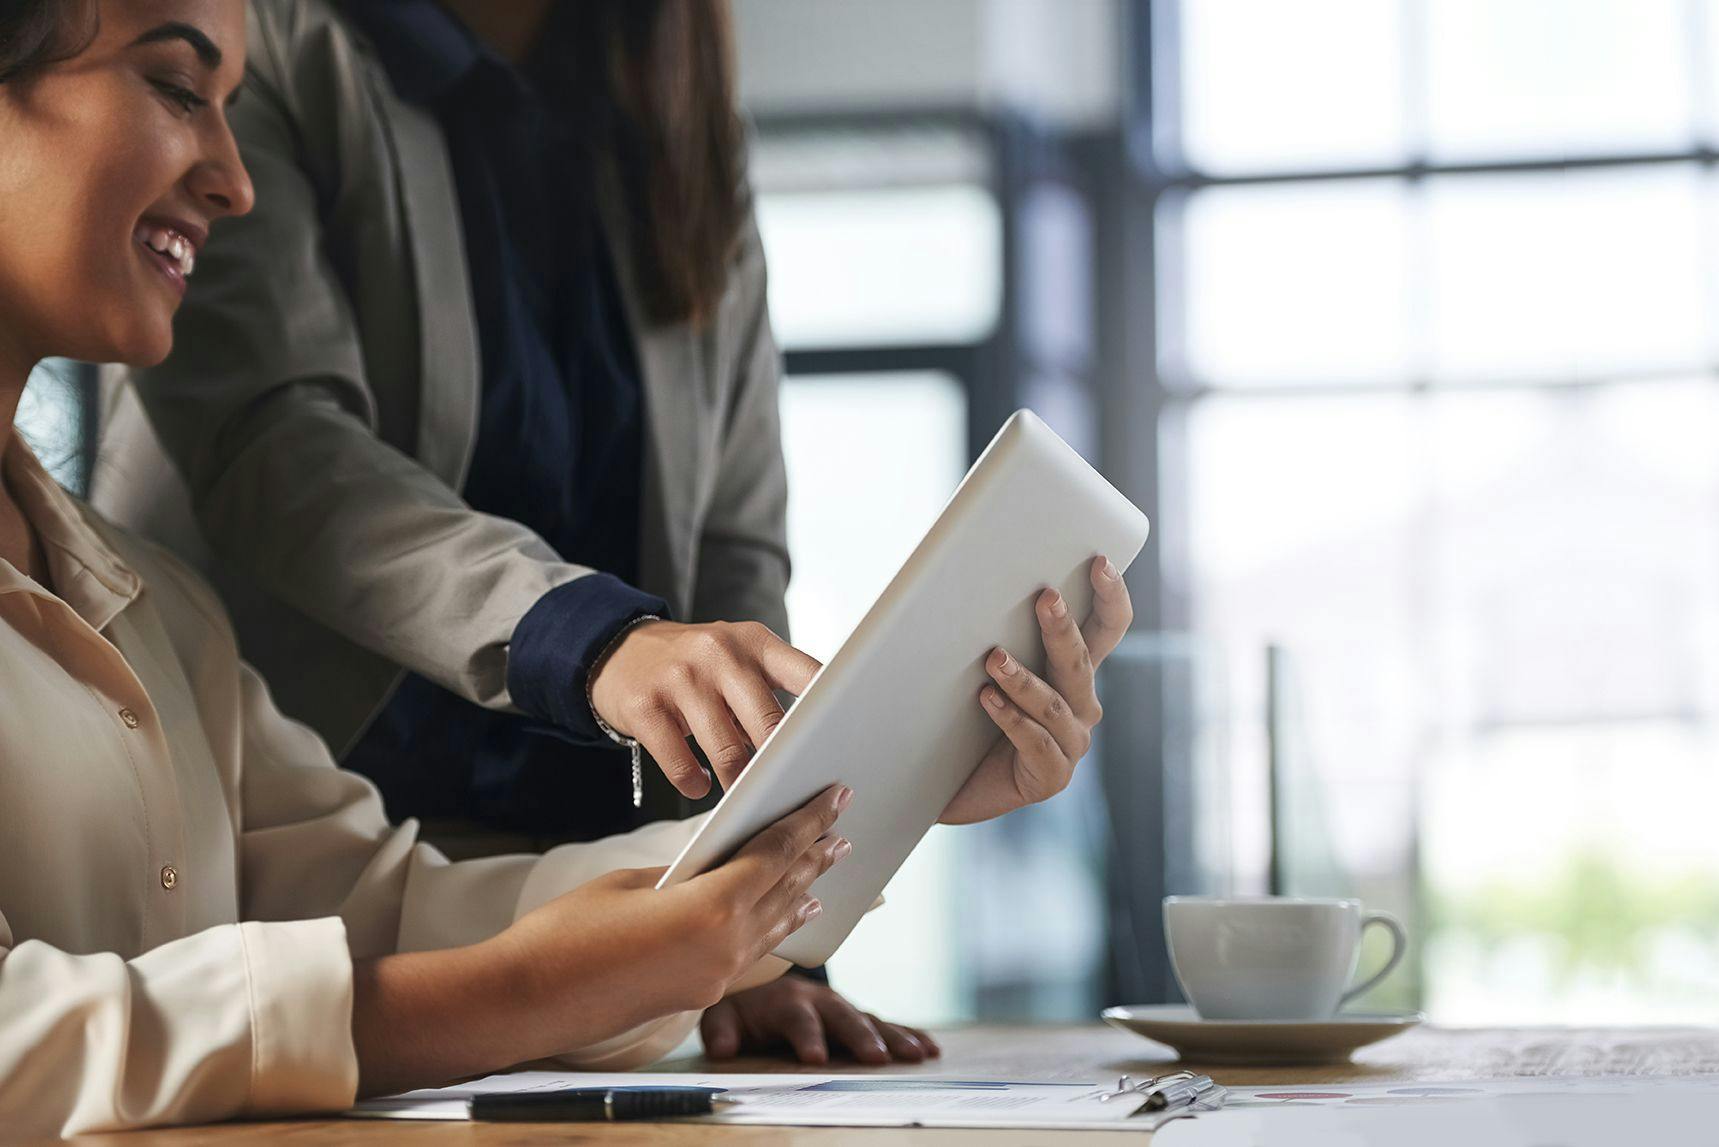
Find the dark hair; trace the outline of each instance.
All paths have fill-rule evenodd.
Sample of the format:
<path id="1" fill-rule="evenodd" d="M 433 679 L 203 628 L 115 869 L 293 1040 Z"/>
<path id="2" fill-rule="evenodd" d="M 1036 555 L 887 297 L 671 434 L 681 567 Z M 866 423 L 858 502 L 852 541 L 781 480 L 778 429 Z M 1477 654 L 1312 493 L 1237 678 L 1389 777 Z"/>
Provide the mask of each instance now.
<path id="1" fill-rule="evenodd" d="M 77 55 L 95 37 L 97 12 L 94 4 L 83 0 L 0 0 L 0 83 L 10 82 Z"/>
<path id="2" fill-rule="evenodd" d="M 726 0 L 581 0 L 556 6 L 556 26 L 545 40 L 561 58 L 555 68 L 593 155 L 609 158 L 631 213 L 628 240 L 645 311 L 652 320 L 704 322 L 714 315 L 722 295 L 743 217 L 742 161 L 743 133 L 735 108 L 732 29 Z"/>

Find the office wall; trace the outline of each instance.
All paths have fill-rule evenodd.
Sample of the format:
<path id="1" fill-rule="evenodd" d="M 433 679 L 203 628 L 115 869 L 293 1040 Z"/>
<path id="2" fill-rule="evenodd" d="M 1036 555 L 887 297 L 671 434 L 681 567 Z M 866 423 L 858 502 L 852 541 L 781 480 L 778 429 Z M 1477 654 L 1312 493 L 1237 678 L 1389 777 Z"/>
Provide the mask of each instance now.
<path id="1" fill-rule="evenodd" d="M 1085 127 L 1110 122 L 1117 115 L 1121 97 L 1122 15 L 1116 0 L 787 0 L 736 0 L 734 6 L 741 73 L 741 101 L 756 114 L 946 107 L 1016 108 L 1060 125 Z"/>

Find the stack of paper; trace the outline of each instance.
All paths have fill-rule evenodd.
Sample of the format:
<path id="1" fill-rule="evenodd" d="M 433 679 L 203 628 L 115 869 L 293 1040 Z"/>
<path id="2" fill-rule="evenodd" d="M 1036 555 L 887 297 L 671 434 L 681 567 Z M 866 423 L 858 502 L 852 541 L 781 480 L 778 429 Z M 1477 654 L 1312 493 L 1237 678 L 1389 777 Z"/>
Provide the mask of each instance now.
<path id="1" fill-rule="evenodd" d="M 469 1099 L 480 1092 L 517 1092 L 580 1088 L 660 1086 L 722 1088 L 736 1103 L 700 1120 L 715 1123 L 767 1125 L 1083 1129 L 1150 1130 L 1162 1116 L 1139 1114 L 1144 1096 L 1105 1100 L 1097 1082 L 1022 1082 L 930 1078 L 925 1076 L 650 1073 L 619 1074 L 520 1072 L 493 1076 L 449 1088 L 417 1091 L 361 1103 L 350 1114 L 358 1117 L 467 1120 Z"/>
<path id="2" fill-rule="evenodd" d="M 1719 1077 L 1523 1078 L 1442 1083 L 1382 1083 L 1233 1088 L 1220 1111 L 1175 1121 L 1153 1136 L 1153 1147 L 1361 1147 L 1383 1143 L 1395 1147 L 1625 1147 L 1631 1145 L 1711 1144 L 1719 1141 Z"/>

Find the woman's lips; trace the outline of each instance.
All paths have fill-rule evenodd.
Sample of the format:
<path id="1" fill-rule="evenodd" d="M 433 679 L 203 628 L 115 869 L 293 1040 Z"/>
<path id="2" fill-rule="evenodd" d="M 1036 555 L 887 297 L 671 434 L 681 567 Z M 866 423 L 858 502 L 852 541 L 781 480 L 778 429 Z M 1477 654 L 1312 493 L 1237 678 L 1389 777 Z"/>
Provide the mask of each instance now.
<path id="1" fill-rule="evenodd" d="M 134 240 L 142 250 L 145 258 L 154 264 L 182 295 L 186 288 L 186 278 L 193 272 L 195 265 L 196 242 L 174 227 L 144 220 L 134 229 Z"/>
<path id="2" fill-rule="evenodd" d="M 138 247 L 141 257 L 153 266 L 158 273 L 164 277 L 181 297 L 187 291 L 187 285 L 184 273 L 178 261 L 151 248 L 145 244 L 139 242 Z"/>

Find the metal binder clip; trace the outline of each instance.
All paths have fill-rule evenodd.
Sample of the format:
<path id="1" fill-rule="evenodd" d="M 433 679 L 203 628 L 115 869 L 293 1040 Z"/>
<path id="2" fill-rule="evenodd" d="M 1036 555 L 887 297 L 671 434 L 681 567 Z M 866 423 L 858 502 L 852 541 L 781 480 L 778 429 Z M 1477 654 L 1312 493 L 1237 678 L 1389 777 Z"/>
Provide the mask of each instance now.
<path id="1" fill-rule="evenodd" d="M 1101 1102 L 1108 1102 L 1113 1099 L 1125 1098 L 1131 1095 L 1144 1096 L 1161 1087 L 1174 1083 L 1195 1078 L 1195 1072 L 1184 1070 L 1160 1076 L 1150 1076 L 1136 1082 L 1130 1075 L 1120 1075 L 1114 1090 L 1102 1088 L 1085 1094 L 1081 1098 L 1096 1098 Z"/>
<path id="2" fill-rule="evenodd" d="M 1165 1113 L 1175 1110 L 1185 1113 L 1215 1109 L 1221 1106 L 1227 1092 L 1210 1077 L 1186 1070 L 1136 1081 L 1126 1074 L 1120 1077 L 1114 1090 L 1100 1089 L 1086 1094 L 1081 1098 L 1097 1098 L 1101 1104 L 1120 1098 L 1136 1098 L 1142 1101 L 1141 1111 L 1152 1113 Z"/>

